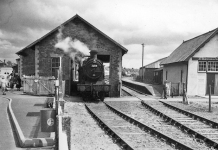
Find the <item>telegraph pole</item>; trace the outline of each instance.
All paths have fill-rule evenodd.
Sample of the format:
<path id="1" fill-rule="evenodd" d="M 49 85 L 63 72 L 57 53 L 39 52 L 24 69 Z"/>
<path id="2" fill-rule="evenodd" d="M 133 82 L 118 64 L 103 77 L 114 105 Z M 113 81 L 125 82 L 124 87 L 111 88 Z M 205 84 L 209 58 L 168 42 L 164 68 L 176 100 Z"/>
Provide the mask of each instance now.
<path id="1" fill-rule="evenodd" d="M 142 66 L 143 68 L 144 56 L 144 42 L 142 45 Z"/>
<path id="2" fill-rule="evenodd" d="M 142 81 L 144 81 L 144 74 L 143 69 L 144 57 L 144 42 L 142 45 Z"/>

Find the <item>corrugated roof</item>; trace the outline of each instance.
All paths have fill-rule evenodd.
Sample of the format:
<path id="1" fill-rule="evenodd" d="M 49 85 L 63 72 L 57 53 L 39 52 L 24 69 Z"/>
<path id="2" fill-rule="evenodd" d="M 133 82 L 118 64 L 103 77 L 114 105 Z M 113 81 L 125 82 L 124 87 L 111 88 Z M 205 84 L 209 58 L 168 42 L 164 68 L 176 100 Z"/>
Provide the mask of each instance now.
<path id="1" fill-rule="evenodd" d="M 161 63 L 162 65 L 167 64 L 178 62 L 189 61 L 187 60 L 191 57 L 203 46 L 217 33 L 217 30 L 218 28 L 217 28 L 213 30 L 196 37 L 189 40 L 185 41 L 177 48 Z"/>
<path id="2" fill-rule="evenodd" d="M 146 65 L 142 67 L 140 67 L 140 69 L 143 68 L 155 68 L 153 67 L 148 67 L 158 62 L 160 62 L 160 64 L 168 57 L 163 57 L 165 58 L 161 58 L 153 62 Z"/>
<path id="3" fill-rule="evenodd" d="M 161 63 L 162 61 L 163 63 L 164 59 L 168 58 L 166 57 L 159 59 L 155 61 L 144 66 L 146 68 L 156 68 L 154 67 L 157 62 Z M 158 68 L 159 68 L 159 67 L 158 66 Z"/>
<path id="4" fill-rule="evenodd" d="M 125 54 L 129 51 L 126 48 L 121 45 L 105 34 L 94 26 L 81 17 L 77 14 L 65 22 L 63 23 L 59 26 L 52 30 L 48 33 L 43 36 L 32 43 L 26 47 L 16 53 L 17 55 L 21 54 L 24 50 L 33 46 L 42 40 L 46 37 L 48 36 L 59 29 L 62 25 L 63 26 L 69 22 L 76 18 L 78 18 L 87 24 L 101 34 L 112 42 L 123 50 L 123 54 Z"/>

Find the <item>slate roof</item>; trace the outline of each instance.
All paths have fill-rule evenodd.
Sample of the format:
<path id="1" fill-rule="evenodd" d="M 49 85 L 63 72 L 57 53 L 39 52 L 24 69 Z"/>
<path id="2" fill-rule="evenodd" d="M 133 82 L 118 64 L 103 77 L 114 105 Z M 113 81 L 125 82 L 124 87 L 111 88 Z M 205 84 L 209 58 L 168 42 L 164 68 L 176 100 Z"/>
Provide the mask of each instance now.
<path id="1" fill-rule="evenodd" d="M 190 58 L 204 46 L 211 38 L 215 36 L 218 31 L 218 28 L 217 28 L 213 30 L 198 36 L 189 40 L 185 41 L 177 48 L 163 61 L 162 61 L 161 65 L 170 64 L 170 63 L 183 62 L 190 60 L 188 59 Z"/>
<path id="2" fill-rule="evenodd" d="M 43 36 L 32 43 L 16 53 L 18 55 L 22 54 L 22 53 L 24 50 L 33 46 L 42 40 L 46 37 L 48 36 L 59 29 L 62 25 L 63 26 L 69 22 L 75 19 L 76 18 L 78 18 L 84 22 L 99 33 L 109 40 L 122 49 L 124 55 L 125 54 L 129 51 L 126 48 L 121 45 L 105 34 L 94 26 L 81 17 L 77 14 L 71 18 L 54 29 L 52 30 L 48 33 Z"/>

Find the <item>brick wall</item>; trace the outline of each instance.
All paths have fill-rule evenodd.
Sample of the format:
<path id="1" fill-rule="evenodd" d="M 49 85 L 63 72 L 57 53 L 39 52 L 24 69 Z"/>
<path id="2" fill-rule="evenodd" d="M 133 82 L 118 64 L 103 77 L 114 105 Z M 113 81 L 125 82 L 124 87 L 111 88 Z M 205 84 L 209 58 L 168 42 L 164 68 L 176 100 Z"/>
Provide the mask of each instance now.
<path id="1" fill-rule="evenodd" d="M 31 75 L 35 75 L 35 54 L 34 49 L 28 48 L 30 49 L 25 50 L 25 55 L 22 57 L 21 62 L 22 65 L 21 72 L 22 75 L 27 75 L 27 76 Z"/>
<path id="2" fill-rule="evenodd" d="M 86 44 L 89 49 L 92 49 L 94 44 L 94 46 L 100 54 L 102 53 L 106 54 L 105 53 L 110 55 L 110 74 L 109 81 L 111 85 L 111 95 L 112 97 L 116 97 L 120 96 L 120 91 L 119 84 L 121 80 L 122 59 L 122 50 L 117 46 L 113 43 L 100 34 L 95 31 L 95 30 L 84 23 L 79 19 L 76 19 L 72 21 L 74 22 L 70 22 L 64 27 L 63 31 L 63 35 L 66 37 L 70 37 L 73 39 L 77 39 Z"/>
<path id="3" fill-rule="evenodd" d="M 122 50 L 116 45 L 97 32 L 92 28 L 77 18 L 72 21 L 66 24 L 63 29 L 63 38 L 70 37 L 73 39 L 76 39 L 86 44 L 89 49 L 93 48 L 93 44 L 99 53 L 99 54 L 104 53 L 110 55 L 110 74 L 109 81 L 111 85 L 111 96 L 116 97 L 120 96 L 120 90 L 119 85 L 121 80 L 122 58 Z M 23 70 L 27 73 L 35 73 L 41 76 L 52 76 L 51 65 L 51 54 L 56 55 L 63 55 L 63 78 L 66 82 L 66 94 L 70 94 L 71 79 L 70 75 L 71 67 L 71 61 L 70 57 L 61 50 L 53 47 L 57 42 L 57 36 L 58 32 L 54 32 L 49 35 L 39 42 L 36 46 L 36 53 L 32 50 L 30 55 L 28 55 L 28 58 L 25 57 L 23 65 L 24 66 Z M 27 62 L 31 62 L 31 65 L 27 65 Z M 35 54 L 36 54 L 36 58 L 39 60 L 35 60 Z M 36 63 L 36 67 L 35 69 L 34 63 Z"/>
<path id="4" fill-rule="evenodd" d="M 20 67 L 21 67 L 20 63 L 20 59 L 16 59 L 16 61 L 18 65 L 18 75 L 21 76 L 20 71 Z"/>
<path id="5" fill-rule="evenodd" d="M 57 49 L 53 46 L 57 43 L 56 34 L 57 36 L 57 32 L 55 32 L 47 37 L 39 43 L 37 44 L 39 52 L 38 53 L 38 72 L 39 76 L 52 76 L 52 72 L 51 68 L 52 64 L 52 57 L 57 57 L 62 56 L 62 67 L 63 75 L 62 77 L 64 81 L 65 79 L 65 93 L 69 95 L 70 93 L 70 72 L 69 67 L 70 69 L 70 63 L 69 63 L 71 60 L 68 55 L 64 54 L 63 50 Z"/>

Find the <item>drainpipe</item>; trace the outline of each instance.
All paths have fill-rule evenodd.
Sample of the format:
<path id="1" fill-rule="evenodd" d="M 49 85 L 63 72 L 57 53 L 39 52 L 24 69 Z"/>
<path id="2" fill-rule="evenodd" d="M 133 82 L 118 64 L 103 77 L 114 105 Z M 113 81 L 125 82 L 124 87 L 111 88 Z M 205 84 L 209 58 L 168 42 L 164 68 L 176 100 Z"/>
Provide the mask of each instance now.
<path id="1" fill-rule="evenodd" d="M 143 67 L 144 63 L 143 65 L 144 59 L 144 42 L 142 45 L 142 82 L 144 82 L 144 74 Z"/>
<path id="2" fill-rule="evenodd" d="M 187 87 L 188 81 L 188 66 L 189 60 L 187 63 L 187 68 L 186 81 L 186 94 L 188 91 L 188 85 Z"/>

